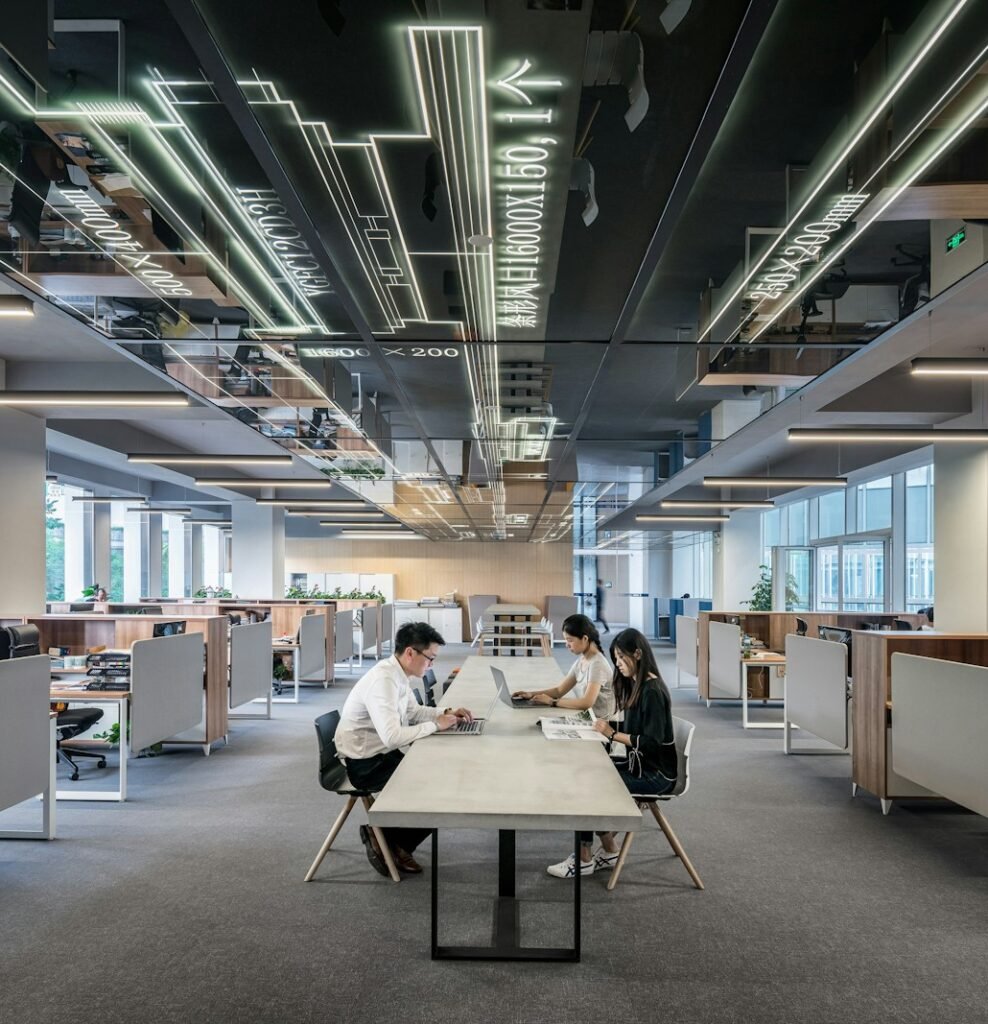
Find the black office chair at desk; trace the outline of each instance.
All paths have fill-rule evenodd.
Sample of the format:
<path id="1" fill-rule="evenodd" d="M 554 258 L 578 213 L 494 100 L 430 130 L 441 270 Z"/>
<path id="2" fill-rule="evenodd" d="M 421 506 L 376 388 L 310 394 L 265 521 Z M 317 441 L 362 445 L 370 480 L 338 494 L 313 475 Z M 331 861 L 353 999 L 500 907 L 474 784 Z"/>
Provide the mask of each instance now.
<path id="1" fill-rule="evenodd" d="M 808 625 L 807 621 L 797 616 L 795 620 L 796 624 L 796 636 L 806 636 L 808 631 Z"/>
<path id="2" fill-rule="evenodd" d="M 331 711 L 316 718 L 314 722 L 317 734 L 319 749 L 319 781 L 323 788 L 338 795 L 347 797 L 347 803 L 338 816 L 304 879 L 305 883 L 312 879 L 359 798 L 366 810 L 370 809 L 374 798 L 371 792 L 354 788 L 350 782 L 345 769 L 337 755 L 335 736 L 341 717 L 339 711 Z M 388 845 L 381 830 L 374 826 L 368 826 L 376 837 L 392 880 L 399 883 L 400 878 Z"/>
<path id="3" fill-rule="evenodd" d="M 893 626 L 896 631 L 913 631 L 913 625 L 907 620 L 896 618 L 893 621 Z"/>
<path id="4" fill-rule="evenodd" d="M 71 780 L 76 782 L 79 777 L 78 767 L 72 757 L 88 757 L 97 759 L 97 767 L 106 768 L 106 761 L 103 753 L 69 745 L 65 742 L 88 730 L 104 716 L 101 708 L 63 709 L 57 711 L 56 725 L 57 739 L 57 759 L 72 768 Z M 0 660 L 40 655 L 40 634 L 36 625 L 30 624 L 12 625 L 0 628 Z"/>

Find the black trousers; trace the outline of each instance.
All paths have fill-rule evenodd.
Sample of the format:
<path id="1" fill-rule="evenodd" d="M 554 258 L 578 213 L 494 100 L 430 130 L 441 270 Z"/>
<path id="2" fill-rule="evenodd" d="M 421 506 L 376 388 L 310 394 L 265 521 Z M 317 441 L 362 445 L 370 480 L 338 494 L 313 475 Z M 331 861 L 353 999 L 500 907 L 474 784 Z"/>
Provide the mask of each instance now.
<path id="1" fill-rule="evenodd" d="M 375 792 L 382 790 L 397 768 L 404 756 L 400 751 L 396 750 L 361 759 L 347 758 L 345 765 L 348 777 L 355 788 Z M 381 829 L 393 850 L 397 846 L 410 854 L 427 838 L 431 835 L 433 830 L 429 829 L 399 828 L 392 827 Z"/>

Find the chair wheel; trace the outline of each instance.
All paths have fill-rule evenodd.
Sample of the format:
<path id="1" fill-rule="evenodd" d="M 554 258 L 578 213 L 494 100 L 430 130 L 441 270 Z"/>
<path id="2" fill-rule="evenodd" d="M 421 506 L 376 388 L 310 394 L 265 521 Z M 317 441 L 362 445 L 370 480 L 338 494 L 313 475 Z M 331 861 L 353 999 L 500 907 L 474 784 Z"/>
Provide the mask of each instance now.
<path id="1" fill-rule="evenodd" d="M 71 781 L 78 781 L 79 779 L 79 775 L 78 771 L 76 771 L 72 773 L 70 777 Z"/>
<path id="2" fill-rule="evenodd" d="M 101 768 L 106 768 L 107 764 L 105 758 L 101 758 L 97 763 L 97 767 L 103 769 Z"/>

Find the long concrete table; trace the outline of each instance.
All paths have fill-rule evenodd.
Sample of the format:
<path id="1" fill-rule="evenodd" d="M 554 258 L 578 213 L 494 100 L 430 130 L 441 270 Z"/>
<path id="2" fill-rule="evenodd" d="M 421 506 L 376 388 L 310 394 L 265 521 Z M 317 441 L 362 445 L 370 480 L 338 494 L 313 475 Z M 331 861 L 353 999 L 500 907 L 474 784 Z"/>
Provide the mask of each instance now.
<path id="1" fill-rule="evenodd" d="M 516 709 L 497 702 L 481 736 L 430 736 L 414 744 L 368 814 L 373 825 L 423 828 L 489 828 L 499 830 L 499 882 L 493 942 L 490 946 L 447 946 L 438 943 L 438 831 L 433 831 L 431 941 L 433 959 L 531 960 L 580 960 L 580 873 L 574 876 L 574 938 L 572 947 L 525 947 L 519 943 L 519 907 L 515 895 L 515 834 L 517 830 L 572 831 L 578 857 L 580 830 L 631 831 L 641 828 L 642 814 L 621 781 L 602 744 L 574 741 L 546 741 L 538 727 L 537 718 L 553 713 L 551 708 Z M 544 688 L 558 682 L 563 673 L 552 659 L 532 661 L 509 658 L 469 657 L 442 701 L 445 706 L 466 706 L 478 716 L 486 714 L 496 693 L 490 667 L 501 667 L 512 689 Z"/>

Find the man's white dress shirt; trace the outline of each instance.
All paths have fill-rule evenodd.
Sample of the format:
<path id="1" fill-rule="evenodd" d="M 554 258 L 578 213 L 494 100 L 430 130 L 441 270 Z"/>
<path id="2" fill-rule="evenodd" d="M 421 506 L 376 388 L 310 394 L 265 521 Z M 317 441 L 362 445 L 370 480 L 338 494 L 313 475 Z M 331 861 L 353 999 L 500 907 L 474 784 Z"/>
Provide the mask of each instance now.
<path id="1" fill-rule="evenodd" d="M 345 701 L 335 739 L 338 752 L 345 758 L 365 758 L 406 746 L 415 740 L 439 731 L 434 721 L 442 714 L 442 710 L 418 705 L 407 677 L 396 657 L 392 656 L 378 663 L 357 682 Z"/>

